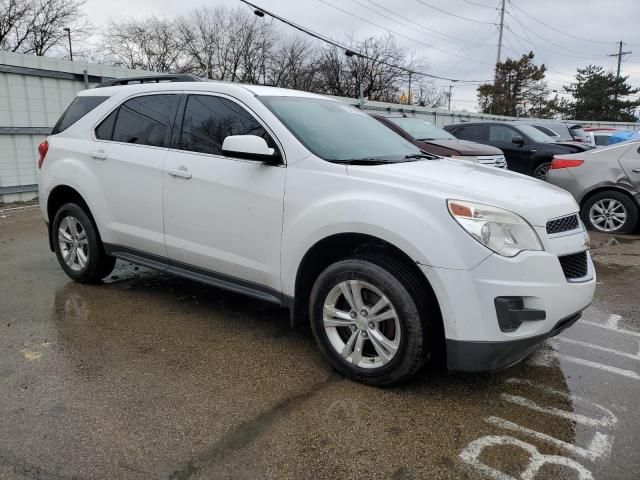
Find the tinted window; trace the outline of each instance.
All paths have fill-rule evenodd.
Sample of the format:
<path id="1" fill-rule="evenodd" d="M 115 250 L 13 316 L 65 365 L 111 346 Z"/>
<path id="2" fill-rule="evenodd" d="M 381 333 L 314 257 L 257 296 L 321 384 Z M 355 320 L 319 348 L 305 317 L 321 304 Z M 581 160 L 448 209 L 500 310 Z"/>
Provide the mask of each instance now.
<path id="1" fill-rule="evenodd" d="M 600 146 L 609 145 L 609 135 L 594 135 L 594 139 L 595 145 Z"/>
<path id="2" fill-rule="evenodd" d="M 489 125 L 489 140 L 497 142 L 512 142 L 513 137 L 517 135 L 517 132 L 510 128 L 502 125 Z"/>
<path id="3" fill-rule="evenodd" d="M 265 139 L 270 148 L 276 148 L 274 142 L 260 123 L 240 105 L 228 99 L 213 96 L 197 95 L 190 95 L 186 104 L 179 147 L 184 150 L 221 155 L 222 143 L 227 136 L 236 135 L 256 135 Z"/>
<path id="4" fill-rule="evenodd" d="M 554 131 L 546 127 L 538 125 L 534 125 L 534 127 L 547 135 L 551 137 L 560 137 L 560 135 Z"/>
<path id="5" fill-rule="evenodd" d="M 104 140 L 111 140 L 115 124 L 116 116 L 117 118 L 118 109 L 116 109 L 104 120 L 101 123 L 95 130 L 96 138 Z"/>
<path id="6" fill-rule="evenodd" d="M 406 161 L 405 156 L 418 153 L 417 148 L 390 129 L 358 109 L 340 102 L 318 98 L 283 96 L 272 96 L 268 97 L 258 97 L 282 122 L 306 148 L 320 158 L 331 161 L 340 161 L 378 159 L 393 161 Z"/>
<path id="7" fill-rule="evenodd" d="M 445 130 L 423 120 L 416 118 L 399 118 L 393 117 L 387 119 L 404 130 L 415 139 L 420 140 L 456 139 L 455 137 Z"/>
<path id="8" fill-rule="evenodd" d="M 477 141 L 482 142 L 484 139 L 484 127 L 480 125 L 469 125 L 458 128 L 455 132 L 456 137 L 467 140 L 473 141 Z"/>
<path id="9" fill-rule="evenodd" d="M 164 146 L 174 105 L 178 95 L 149 95 L 133 98 L 120 106 L 112 137 L 113 141 L 154 146 Z"/>
<path id="10" fill-rule="evenodd" d="M 52 131 L 52 135 L 62 132 L 72 125 L 92 110 L 109 98 L 108 96 L 80 96 L 75 98 L 57 122 Z"/>

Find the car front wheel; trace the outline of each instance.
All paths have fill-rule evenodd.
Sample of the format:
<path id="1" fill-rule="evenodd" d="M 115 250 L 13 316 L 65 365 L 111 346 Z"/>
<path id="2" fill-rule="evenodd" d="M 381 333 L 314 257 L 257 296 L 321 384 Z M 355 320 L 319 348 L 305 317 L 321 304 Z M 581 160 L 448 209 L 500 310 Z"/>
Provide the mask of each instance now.
<path id="1" fill-rule="evenodd" d="M 429 349 L 420 308 L 420 294 L 410 273 L 399 263 L 386 257 L 372 256 L 363 256 L 346 259 L 327 267 L 317 279 L 311 293 L 310 312 L 312 331 L 322 352 L 334 368 L 347 377 L 370 385 L 387 386 L 397 383 L 413 375 L 427 361 Z"/>
<path id="2" fill-rule="evenodd" d="M 581 208 L 581 215 L 584 223 L 592 230 L 608 233 L 628 234 L 633 232 L 638 222 L 638 207 L 632 200 L 622 193 L 614 191 L 605 191 L 597 194 L 588 199 Z"/>

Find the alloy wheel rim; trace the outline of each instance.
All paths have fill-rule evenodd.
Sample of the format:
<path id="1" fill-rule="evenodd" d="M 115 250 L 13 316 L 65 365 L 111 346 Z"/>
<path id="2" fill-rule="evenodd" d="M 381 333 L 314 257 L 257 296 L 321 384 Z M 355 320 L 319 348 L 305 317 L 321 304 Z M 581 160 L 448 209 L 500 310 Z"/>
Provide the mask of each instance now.
<path id="1" fill-rule="evenodd" d="M 550 165 L 543 165 L 537 168 L 534 176 L 538 179 L 545 179 L 547 173 L 550 168 Z"/>
<path id="2" fill-rule="evenodd" d="M 595 228 L 601 231 L 608 232 L 617 231 L 626 223 L 627 217 L 627 211 L 623 204 L 617 200 L 613 199 L 601 199 L 593 204 L 589 212 L 589 217 L 592 224 Z"/>
<path id="3" fill-rule="evenodd" d="M 65 216 L 60 223 L 58 231 L 58 240 L 61 254 L 66 265 L 74 271 L 80 271 L 85 268 L 89 258 L 89 249 L 86 231 L 80 221 L 75 216 Z"/>
<path id="4" fill-rule="evenodd" d="M 326 297 L 323 307 L 323 323 L 327 337 L 333 349 L 347 362 L 358 367 L 372 369 L 379 368 L 390 362 L 396 355 L 400 345 L 401 335 L 401 328 L 398 314 L 393 304 L 377 287 L 360 280 L 346 280 L 333 287 Z"/>

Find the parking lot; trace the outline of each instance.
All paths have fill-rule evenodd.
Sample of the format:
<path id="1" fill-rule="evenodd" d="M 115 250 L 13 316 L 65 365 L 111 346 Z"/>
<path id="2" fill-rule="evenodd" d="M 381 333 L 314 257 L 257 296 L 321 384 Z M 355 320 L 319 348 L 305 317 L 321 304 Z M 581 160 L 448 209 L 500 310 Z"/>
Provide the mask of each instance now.
<path id="1" fill-rule="evenodd" d="M 47 246 L 46 229 L 38 208 L 6 209 L 0 209 L 0 478 L 123 478 L 213 479 L 232 478 L 511 479 L 640 479 L 638 398 L 640 393 L 640 308 L 637 297 L 640 278 L 640 237 L 592 235 L 592 251 L 600 278 L 595 299 L 578 324 L 545 344 L 523 364 L 492 375 L 456 376 L 429 370 L 402 388 L 378 389 L 347 381 L 329 370 L 308 331 L 291 331 L 287 312 L 275 306 L 121 262 L 104 285 L 79 285 L 66 278 Z"/>

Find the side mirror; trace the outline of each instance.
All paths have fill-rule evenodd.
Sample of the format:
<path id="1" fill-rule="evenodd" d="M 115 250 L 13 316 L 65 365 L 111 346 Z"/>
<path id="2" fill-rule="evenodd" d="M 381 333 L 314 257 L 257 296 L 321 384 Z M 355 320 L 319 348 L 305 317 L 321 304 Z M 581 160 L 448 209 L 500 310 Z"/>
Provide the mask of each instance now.
<path id="1" fill-rule="evenodd" d="M 518 145 L 522 146 L 525 142 L 523 137 L 518 135 L 514 135 L 512 138 L 512 143 Z"/>
<path id="2" fill-rule="evenodd" d="M 269 148 L 266 141 L 261 137 L 254 135 L 234 135 L 225 137 L 222 146 L 222 154 L 231 157 L 247 159 L 260 161 L 268 163 L 280 163 L 280 156 L 274 148 Z"/>

